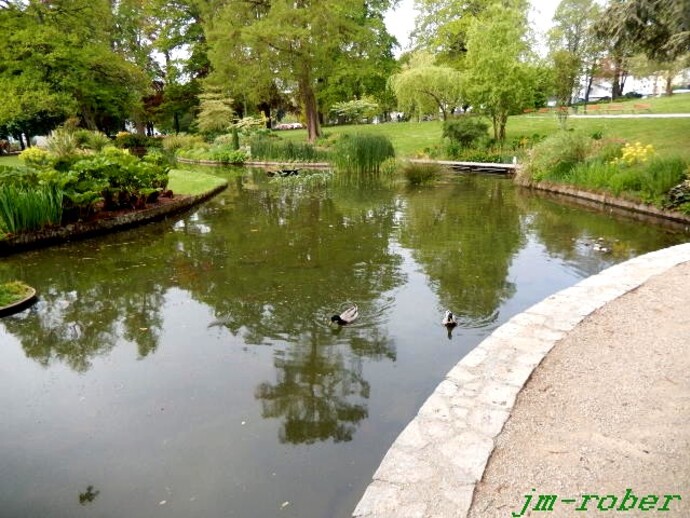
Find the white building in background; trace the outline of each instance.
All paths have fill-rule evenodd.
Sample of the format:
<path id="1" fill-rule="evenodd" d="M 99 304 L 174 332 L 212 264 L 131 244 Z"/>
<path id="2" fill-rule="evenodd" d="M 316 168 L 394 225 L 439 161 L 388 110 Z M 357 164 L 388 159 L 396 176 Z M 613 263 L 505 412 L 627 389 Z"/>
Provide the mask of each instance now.
<path id="1" fill-rule="evenodd" d="M 630 92 L 635 92 L 647 97 L 665 95 L 666 79 L 661 75 L 653 75 L 645 77 L 638 77 L 630 76 L 626 79 L 623 91 L 624 95 Z M 611 96 L 612 85 L 610 81 L 606 80 L 599 81 L 595 80 L 590 93 L 590 100 L 595 100 Z M 690 67 L 680 72 L 673 80 L 673 85 L 682 87 L 682 91 L 688 91 L 690 88 Z M 584 88 L 579 95 L 584 98 Z"/>

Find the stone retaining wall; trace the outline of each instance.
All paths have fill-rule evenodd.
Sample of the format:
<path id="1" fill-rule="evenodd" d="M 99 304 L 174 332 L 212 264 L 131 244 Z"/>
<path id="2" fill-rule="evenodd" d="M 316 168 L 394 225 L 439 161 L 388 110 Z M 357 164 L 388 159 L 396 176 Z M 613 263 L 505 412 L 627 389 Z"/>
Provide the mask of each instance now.
<path id="1" fill-rule="evenodd" d="M 62 227 L 15 235 L 0 241 L 0 257 L 20 251 L 93 236 L 133 227 L 150 222 L 163 219 L 188 209 L 206 200 L 227 188 L 227 184 L 216 187 L 210 191 L 199 195 L 191 196 L 181 196 L 176 200 L 165 204 L 115 217 L 86 222 L 79 222 Z"/>
<path id="2" fill-rule="evenodd" d="M 510 415 L 518 393 L 527 382 L 533 371 L 558 341 L 594 311 L 639 286 L 652 277 L 690 259 L 690 243 L 653 252 L 612 267 L 548 298 L 509 320 L 481 343 L 455 366 L 424 404 L 417 415 L 401 433 L 388 451 L 353 514 L 360 518 L 466 517 L 472 502 L 475 485 L 482 477 L 496 438 Z"/>
<path id="3" fill-rule="evenodd" d="M 522 187 L 539 190 L 579 198 L 597 203 L 604 206 L 609 206 L 616 207 L 639 213 L 646 214 L 665 219 L 682 223 L 690 223 L 690 215 L 675 211 L 662 210 L 652 205 L 623 199 L 610 195 L 586 191 L 567 185 L 545 182 L 534 182 L 528 179 L 516 177 L 515 184 Z"/>

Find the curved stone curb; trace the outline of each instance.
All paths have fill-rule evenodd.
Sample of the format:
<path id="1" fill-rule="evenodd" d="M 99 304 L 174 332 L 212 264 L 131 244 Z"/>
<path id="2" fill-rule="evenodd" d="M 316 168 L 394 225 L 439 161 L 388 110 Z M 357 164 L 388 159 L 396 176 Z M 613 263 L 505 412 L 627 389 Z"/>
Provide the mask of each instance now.
<path id="1" fill-rule="evenodd" d="M 181 197 L 173 202 L 117 217 L 97 220 L 89 222 L 72 224 L 62 227 L 17 235 L 0 241 L 0 256 L 5 256 L 16 252 L 89 237 L 129 228 L 150 222 L 160 220 L 188 209 L 212 197 L 227 188 L 227 182 L 203 194 Z"/>
<path id="2" fill-rule="evenodd" d="M 599 308 L 641 285 L 652 277 L 690 259 L 690 243 L 649 253 L 612 267 L 548 298 L 512 318 L 483 341 L 454 367 L 423 405 L 418 414 L 401 433 L 390 448 L 353 513 L 354 517 L 420 517 L 465 518 L 471 506 L 475 485 L 482 477 L 496 438 L 510 415 L 518 393 L 526 383 L 534 370 L 557 342 L 589 315 Z"/>
<path id="3" fill-rule="evenodd" d="M 29 290 L 28 294 L 20 300 L 4 306 L 0 306 L 0 317 L 7 316 L 23 310 L 34 302 L 36 298 L 36 290 L 28 285 Z"/>
<path id="4" fill-rule="evenodd" d="M 621 208 L 626 210 L 649 215 L 674 221 L 684 223 L 690 223 L 690 215 L 675 211 L 662 210 L 652 205 L 623 199 L 610 195 L 585 191 L 570 186 L 545 182 L 533 182 L 529 180 L 515 178 L 515 184 L 521 187 L 549 192 L 583 199 L 607 206 Z"/>

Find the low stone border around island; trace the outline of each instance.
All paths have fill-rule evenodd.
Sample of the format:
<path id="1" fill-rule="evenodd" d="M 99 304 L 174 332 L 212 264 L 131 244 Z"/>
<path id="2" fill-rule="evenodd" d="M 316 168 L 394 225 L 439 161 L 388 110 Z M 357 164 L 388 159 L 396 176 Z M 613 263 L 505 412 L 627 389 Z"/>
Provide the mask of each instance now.
<path id="1" fill-rule="evenodd" d="M 658 208 L 652 205 L 623 199 L 607 194 L 585 191 L 572 186 L 547 182 L 532 182 L 532 180 L 516 178 L 514 183 L 520 187 L 538 190 L 581 199 L 600 204 L 600 206 L 609 206 L 619 208 L 638 213 L 645 214 L 681 223 L 690 224 L 690 215 L 676 211 L 664 210 Z"/>
<path id="2" fill-rule="evenodd" d="M 612 267 L 548 298 L 517 315 L 501 326 L 459 362 L 449 373 L 423 405 L 418 414 L 399 435 L 385 456 L 353 514 L 360 518 L 413 518 L 440 517 L 465 518 L 471 506 L 475 487 L 482 477 L 498 436 L 509 416 L 518 394 L 536 368 L 557 342 L 594 311 L 628 292 L 637 288 L 652 277 L 690 260 L 690 243 L 649 253 Z"/>
<path id="3" fill-rule="evenodd" d="M 227 162 L 208 160 L 180 158 L 179 157 L 175 160 L 181 163 L 214 166 L 260 167 L 288 167 L 314 169 L 327 169 L 331 167 L 330 163 L 322 162 L 285 162 L 263 161 L 249 161 L 238 164 Z"/>
<path id="4" fill-rule="evenodd" d="M 4 256 L 21 251 L 94 236 L 134 227 L 147 223 L 160 220 L 184 211 L 212 197 L 228 187 L 226 183 L 204 193 L 190 196 L 178 195 L 171 202 L 113 217 L 69 224 L 62 227 L 46 229 L 39 231 L 20 234 L 0 240 L 0 256 Z"/>

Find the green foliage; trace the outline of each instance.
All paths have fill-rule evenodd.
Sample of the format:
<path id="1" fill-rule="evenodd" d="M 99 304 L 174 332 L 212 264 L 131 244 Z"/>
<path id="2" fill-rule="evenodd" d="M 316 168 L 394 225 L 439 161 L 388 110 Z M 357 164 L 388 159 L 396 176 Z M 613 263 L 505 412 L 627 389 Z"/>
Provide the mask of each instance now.
<path id="1" fill-rule="evenodd" d="M 377 179 L 381 171 L 381 166 L 386 160 L 395 156 L 394 148 L 389 139 L 380 135 L 354 134 L 352 135 L 344 135 L 336 144 L 334 151 L 334 161 L 339 173 L 361 179 Z"/>
<path id="2" fill-rule="evenodd" d="M 533 148 L 529 156 L 524 170 L 533 180 L 538 181 L 547 178 L 562 178 L 578 164 L 584 161 L 590 151 L 591 139 L 580 133 L 561 131 L 549 137 Z"/>
<path id="3" fill-rule="evenodd" d="M 20 301 L 26 297 L 30 292 L 30 288 L 25 284 L 19 281 L 10 281 L 12 282 L 0 283 L 0 307 L 6 306 Z"/>
<path id="4" fill-rule="evenodd" d="M 116 137 L 114 143 L 119 148 L 126 149 L 145 148 L 151 145 L 153 139 L 144 134 L 137 133 L 121 132 Z"/>
<path id="5" fill-rule="evenodd" d="M 518 113 L 532 102 L 537 69 L 530 64 L 530 49 L 525 37 L 527 33 L 527 14 L 515 1 L 491 4 L 479 17 L 473 20 L 468 31 L 466 62 L 467 72 L 464 82 L 465 97 L 474 106 L 479 108 L 492 119 L 495 140 L 505 141 L 505 127 L 510 113 Z"/>
<path id="6" fill-rule="evenodd" d="M 330 110 L 346 123 L 359 123 L 366 119 L 373 117 L 379 111 L 379 104 L 370 97 L 362 97 L 364 98 L 347 101 L 343 101 L 335 103 Z"/>
<path id="7" fill-rule="evenodd" d="M 62 205 L 63 193 L 53 186 L 24 187 L 6 184 L 1 184 L 0 189 L 0 228 L 3 232 L 15 234 L 27 231 L 38 230 L 47 226 L 60 224 L 62 214 Z"/>
<path id="8" fill-rule="evenodd" d="M 148 85 L 148 81 L 140 69 L 113 48 L 111 3 L 103 0 L 73 0 L 56 2 L 10 2 L 11 8 L 0 7 L 0 33 L 6 36 L 0 49 L 0 89 L 3 93 L 3 101 L 0 105 L 0 126 L 30 134 L 45 134 L 69 116 L 78 116 L 86 127 L 106 129 L 108 125 L 119 126 L 134 109 Z"/>
<path id="9" fill-rule="evenodd" d="M 203 93 L 199 96 L 200 100 L 200 109 L 197 118 L 197 127 L 200 132 L 209 136 L 224 133 L 230 128 L 235 114 L 232 106 L 233 100 L 216 91 Z"/>
<path id="10" fill-rule="evenodd" d="M 181 149 L 191 149 L 205 145 L 203 138 L 198 135 L 193 135 L 182 133 L 179 134 L 166 136 L 162 140 L 162 148 L 167 151 L 173 154 Z"/>
<path id="11" fill-rule="evenodd" d="M 323 161 L 328 159 L 328 153 L 319 149 L 314 145 L 307 143 L 298 143 L 291 141 L 287 141 L 271 137 L 257 136 L 250 139 L 249 143 L 252 159 L 281 161 L 292 162 L 316 162 Z"/>
<path id="12" fill-rule="evenodd" d="M 112 141 L 103 133 L 95 131 L 89 131 L 86 137 L 86 140 L 83 147 L 92 150 L 96 152 L 100 152 L 106 147 L 112 144 Z"/>
<path id="13" fill-rule="evenodd" d="M 449 112 L 462 104 L 462 94 L 461 90 L 464 79 L 460 72 L 447 65 L 436 65 L 432 57 L 425 53 L 419 53 L 414 56 L 409 65 L 400 72 L 390 77 L 389 84 L 398 101 L 398 106 L 409 114 L 416 113 L 418 117 L 429 114 L 437 114 L 441 111 L 444 121 L 448 116 Z"/>
<path id="14" fill-rule="evenodd" d="M 402 174 L 407 181 L 409 185 L 414 186 L 426 185 L 434 182 L 444 170 L 443 166 L 436 163 L 418 163 L 407 161 L 400 169 Z"/>
<path id="15" fill-rule="evenodd" d="M 33 147 L 23 150 L 19 156 L 20 160 L 28 167 L 39 168 L 51 167 L 53 163 L 52 155 L 47 151 L 37 147 Z"/>
<path id="16" fill-rule="evenodd" d="M 285 189 L 286 188 L 296 191 L 312 190 L 322 188 L 330 184 L 334 174 L 330 171 L 313 171 L 301 170 L 298 175 L 284 176 L 274 176 L 269 182 L 271 185 Z"/>
<path id="17" fill-rule="evenodd" d="M 474 117 L 461 117 L 456 119 L 446 120 L 443 125 L 443 137 L 449 139 L 452 143 L 456 143 L 465 148 L 474 146 L 480 139 L 488 137 L 487 133 L 488 125 L 483 121 Z"/>
<path id="18" fill-rule="evenodd" d="M 98 193 L 104 200 L 105 208 L 110 210 L 125 207 L 143 207 L 147 201 L 154 201 L 162 190 L 167 186 L 168 178 L 168 168 L 155 163 L 155 160 L 148 161 L 140 160 L 126 152 L 111 148 L 107 148 L 101 154 L 81 160 L 74 165 L 70 172 L 71 181 L 65 188 L 68 197 L 75 193 L 79 195 L 90 193 Z M 92 206 L 95 198 L 89 200 Z"/>

